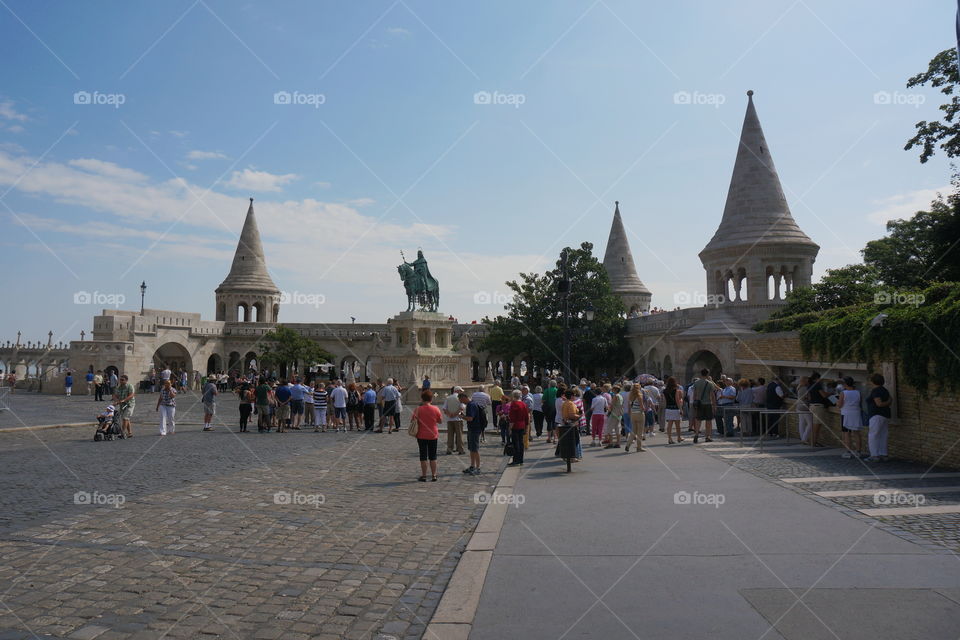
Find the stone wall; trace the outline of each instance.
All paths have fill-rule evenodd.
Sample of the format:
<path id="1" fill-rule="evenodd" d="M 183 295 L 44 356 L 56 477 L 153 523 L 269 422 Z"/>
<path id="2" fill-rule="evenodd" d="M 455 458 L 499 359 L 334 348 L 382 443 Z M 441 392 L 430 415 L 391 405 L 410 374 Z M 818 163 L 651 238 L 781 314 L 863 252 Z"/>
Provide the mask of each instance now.
<path id="1" fill-rule="evenodd" d="M 779 375 L 787 382 L 816 369 L 827 380 L 849 375 L 860 383 L 876 370 L 886 377 L 886 386 L 894 396 L 893 415 L 889 430 L 889 451 L 891 456 L 943 467 L 960 469 L 960 393 L 931 390 L 929 398 L 924 399 L 916 388 L 901 382 L 903 373 L 892 363 L 882 363 L 878 369 L 870 370 L 862 363 L 828 363 L 805 360 L 801 351 L 797 332 L 761 334 L 742 340 L 737 349 L 737 369 L 742 377 L 754 379 L 761 376 L 769 379 L 773 373 Z M 840 446 L 840 417 L 836 408 L 831 408 L 828 428 L 821 431 L 823 444 Z M 796 416 L 789 416 L 786 422 L 790 430 L 790 438 L 797 438 Z M 861 390 L 868 390 L 870 385 L 864 385 Z"/>

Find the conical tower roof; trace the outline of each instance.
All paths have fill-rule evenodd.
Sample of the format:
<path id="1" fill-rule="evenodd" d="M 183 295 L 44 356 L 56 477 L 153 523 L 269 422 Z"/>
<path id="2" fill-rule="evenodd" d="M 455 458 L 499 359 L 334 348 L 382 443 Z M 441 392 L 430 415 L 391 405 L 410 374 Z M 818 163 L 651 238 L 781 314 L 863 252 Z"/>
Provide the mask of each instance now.
<path id="1" fill-rule="evenodd" d="M 608 274 L 613 293 L 620 295 L 627 294 L 645 294 L 649 296 L 650 292 L 641 281 L 638 275 L 619 209 L 619 202 L 616 200 L 614 216 L 603 260 L 603 264 Z"/>
<path id="2" fill-rule="evenodd" d="M 280 292 L 269 275 L 266 265 L 263 249 L 253 206 L 253 198 L 250 198 L 250 203 L 229 274 L 218 288 L 217 292 L 224 290 L 264 291 L 272 293 Z"/>
<path id="3" fill-rule="evenodd" d="M 815 249 L 819 247 L 799 227 L 791 215 L 776 169 L 762 130 L 752 98 L 753 90 L 747 92 L 748 103 L 743 123 L 736 159 L 721 223 L 713 236 L 700 255 L 715 250 L 733 247 L 787 243 L 795 245 L 803 243 Z"/>

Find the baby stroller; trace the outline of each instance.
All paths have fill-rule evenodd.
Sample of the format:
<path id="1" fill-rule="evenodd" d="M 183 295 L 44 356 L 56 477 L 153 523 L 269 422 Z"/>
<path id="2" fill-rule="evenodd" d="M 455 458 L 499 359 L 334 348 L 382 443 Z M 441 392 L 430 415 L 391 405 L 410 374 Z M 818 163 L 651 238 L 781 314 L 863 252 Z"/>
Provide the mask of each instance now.
<path id="1" fill-rule="evenodd" d="M 124 439 L 122 428 L 121 410 L 114 410 L 112 418 L 107 424 L 107 418 L 98 415 L 98 427 L 94 437 L 94 441 L 111 440 L 115 438 L 120 439 Z"/>

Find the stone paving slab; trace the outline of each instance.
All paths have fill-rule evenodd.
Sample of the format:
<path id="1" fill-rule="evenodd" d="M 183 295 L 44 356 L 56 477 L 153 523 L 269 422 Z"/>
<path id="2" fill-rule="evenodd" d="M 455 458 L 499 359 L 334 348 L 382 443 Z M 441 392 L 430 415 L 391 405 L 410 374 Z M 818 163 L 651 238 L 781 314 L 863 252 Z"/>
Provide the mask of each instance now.
<path id="1" fill-rule="evenodd" d="M 497 438 L 489 438 L 483 452 L 488 473 L 476 478 L 461 474 L 465 456 L 440 456 L 441 481 L 420 484 L 415 442 L 404 433 L 381 434 L 290 432 L 283 434 L 234 433 L 222 428 L 209 434 L 189 426 L 173 436 L 136 435 L 134 439 L 96 444 L 74 429 L 0 434 L 0 480 L 7 489 L 0 494 L 0 582 L 7 591 L 0 596 L 0 636 L 131 638 L 373 638 L 380 634 L 402 638 L 421 637 L 485 508 L 474 495 L 492 490 L 504 461 Z"/>

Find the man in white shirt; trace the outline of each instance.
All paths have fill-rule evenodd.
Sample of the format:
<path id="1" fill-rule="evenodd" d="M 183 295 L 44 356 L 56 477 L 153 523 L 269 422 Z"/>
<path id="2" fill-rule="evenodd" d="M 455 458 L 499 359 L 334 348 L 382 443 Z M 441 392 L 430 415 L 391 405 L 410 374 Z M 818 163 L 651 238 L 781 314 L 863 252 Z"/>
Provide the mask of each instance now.
<path id="1" fill-rule="evenodd" d="M 334 421 L 336 430 L 346 432 L 345 420 L 346 418 L 347 392 L 343 386 L 341 380 L 338 379 L 334 381 L 334 387 L 329 393 L 330 402 L 334 409 Z"/>
<path id="2" fill-rule="evenodd" d="M 463 429 L 463 416 L 464 408 L 458 396 L 464 391 L 461 387 L 455 386 L 444 401 L 443 410 L 447 425 L 447 455 L 452 455 L 455 446 L 458 455 L 464 454 Z"/>
<path id="3" fill-rule="evenodd" d="M 484 429 L 491 423 L 487 417 L 487 408 L 492 405 L 491 395 L 486 392 L 486 385 L 481 385 L 478 390 L 472 394 L 471 399 L 480 409 L 480 415 Z M 480 432 L 480 441 L 482 444 L 485 440 L 483 431 Z"/>
<path id="4" fill-rule="evenodd" d="M 591 429 L 591 446 L 597 446 L 598 443 L 602 436 L 606 420 L 606 413 L 609 407 L 609 402 L 604 394 L 600 393 L 595 396 L 591 402 L 591 419 L 590 423 Z"/>
<path id="5" fill-rule="evenodd" d="M 732 379 L 725 376 L 721 378 L 721 383 L 717 398 L 718 412 L 716 416 L 718 431 L 728 437 L 733 435 L 733 412 L 725 410 L 724 407 L 728 407 L 736 403 L 737 393 L 737 389 Z"/>

